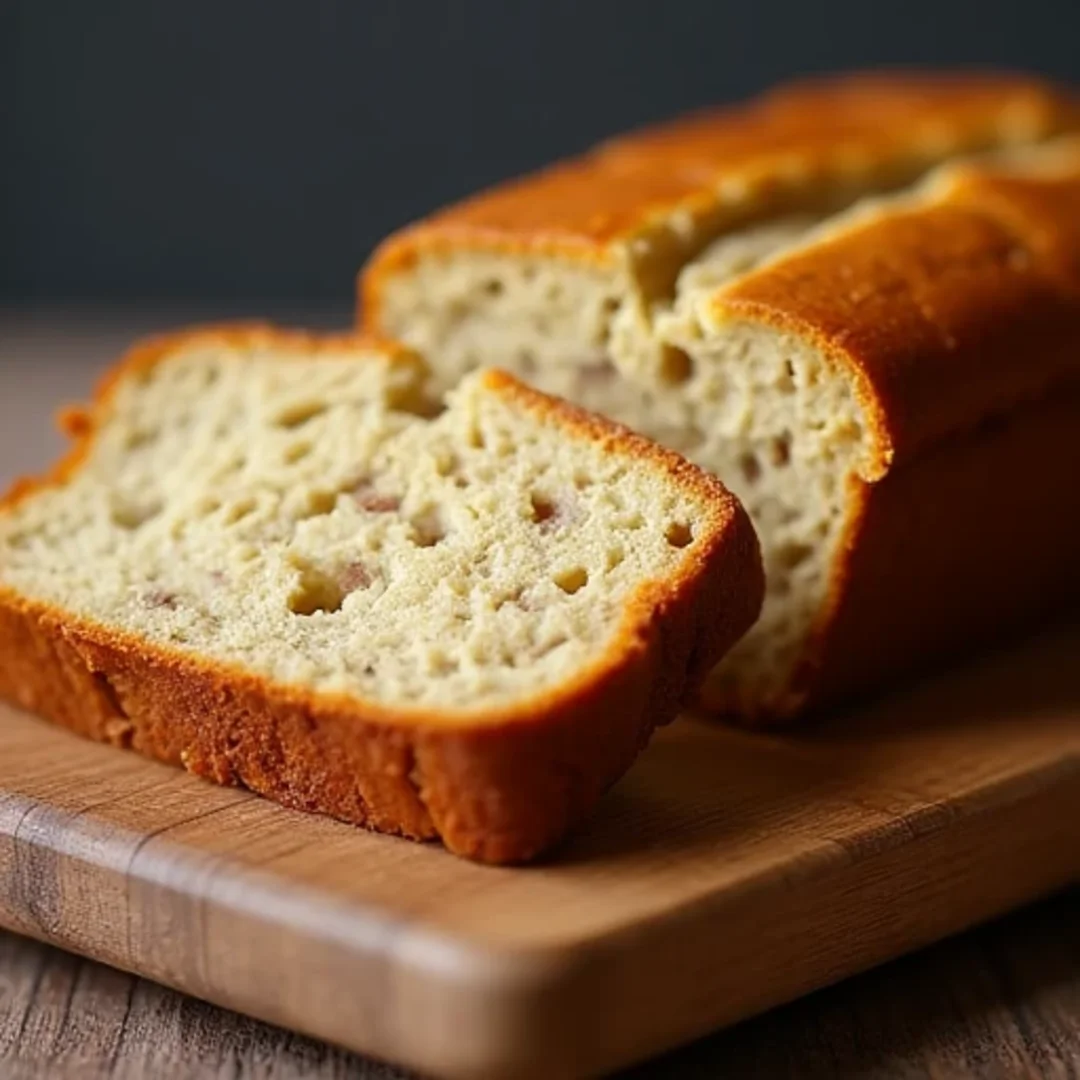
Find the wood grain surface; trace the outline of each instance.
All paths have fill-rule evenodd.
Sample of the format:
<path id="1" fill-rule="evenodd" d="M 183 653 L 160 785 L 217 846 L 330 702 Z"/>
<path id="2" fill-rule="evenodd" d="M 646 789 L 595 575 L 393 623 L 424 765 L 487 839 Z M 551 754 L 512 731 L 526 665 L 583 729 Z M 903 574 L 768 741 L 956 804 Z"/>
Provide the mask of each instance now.
<path id="1" fill-rule="evenodd" d="M 717 1078 L 844 1080 L 873 1077 L 900 1080 L 952 1080 L 956 1078 L 1073 1080 L 1080 1075 L 1080 892 L 1073 891 L 803 999 L 620 1074 L 620 1080 L 713 1080 Z M 143 1080 L 148 1076 L 190 1080 L 404 1080 L 403 1071 L 245 1017 L 33 941 L 0 934 L 0 1076 L 16 1080 Z"/>
<path id="2" fill-rule="evenodd" d="M 1080 626 L 1068 626 L 791 736 L 748 734 L 687 720 L 664 732 L 578 835 L 544 866 L 514 871 L 466 864 L 439 851 L 305 816 L 66 734 L 11 710 L 0 712 L 0 924 L 249 1014 L 441 1075 L 571 1076 L 627 1064 L 943 937 L 1078 879 L 1080 859 Z M 18 362 L 0 351 L 0 455 L 10 452 L 4 471 L 31 466 L 13 434 L 43 401 L 25 387 L 71 385 L 62 374 L 81 355 L 70 336 L 63 364 L 28 363 L 50 334 L 28 322 Z M 34 1009 L 22 1009 L 19 1034 L 0 1039 L 23 1054 Z M 328 1068 L 353 1068 L 356 1060 L 330 1054 Z M 37 970 L 37 993 L 57 956 Z M 49 1031 L 63 1031 L 69 1021 L 52 1016 Z"/>
<path id="3" fill-rule="evenodd" d="M 1076 880 L 1080 863 L 1080 627 L 1065 628 L 794 736 L 754 735 L 687 719 L 664 731 L 578 834 L 547 864 L 521 870 L 476 866 L 441 851 L 289 811 L 241 791 L 214 787 L 183 773 L 81 739 L 9 709 L 0 710 L 0 924 L 249 1014 L 428 1072 L 451 1076 L 575 1076 L 629 1064 L 945 936 Z"/>

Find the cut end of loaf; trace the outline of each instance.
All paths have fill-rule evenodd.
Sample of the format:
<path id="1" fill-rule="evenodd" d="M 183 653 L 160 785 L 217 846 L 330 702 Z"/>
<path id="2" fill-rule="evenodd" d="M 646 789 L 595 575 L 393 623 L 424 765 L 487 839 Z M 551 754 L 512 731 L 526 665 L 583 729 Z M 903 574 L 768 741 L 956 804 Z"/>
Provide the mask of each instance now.
<path id="1" fill-rule="evenodd" d="M 602 346 L 580 336 L 580 326 L 543 298 L 557 290 L 573 296 L 583 289 L 587 307 L 602 296 L 599 281 L 555 264 L 508 264 L 504 274 L 493 255 L 460 252 L 418 265 L 414 275 L 397 283 L 396 306 L 383 309 L 392 328 L 423 349 L 445 382 L 453 382 L 491 356 L 501 357 L 520 377 L 659 440 L 724 480 L 747 508 L 761 537 L 768 589 L 761 619 L 705 683 L 704 703 L 711 709 L 746 718 L 795 711 L 800 703 L 788 688 L 827 597 L 832 562 L 842 540 L 852 482 L 869 471 L 872 429 L 849 374 L 795 335 L 735 318 L 719 326 L 708 302 L 718 289 L 800 241 L 820 225 L 816 216 L 802 215 L 738 231 L 714 243 L 684 268 L 670 302 L 655 310 L 652 330 L 615 324 Z M 531 266 L 527 287 L 522 275 Z"/>

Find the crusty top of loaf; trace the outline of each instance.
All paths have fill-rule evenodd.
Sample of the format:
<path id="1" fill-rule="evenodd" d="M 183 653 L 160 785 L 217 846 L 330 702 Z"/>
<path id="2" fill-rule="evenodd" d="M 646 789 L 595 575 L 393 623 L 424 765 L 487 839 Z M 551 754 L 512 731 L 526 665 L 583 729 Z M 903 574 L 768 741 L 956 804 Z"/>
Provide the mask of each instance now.
<path id="1" fill-rule="evenodd" d="M 1080 135 L 1080 99 L 1031 77 L 998 75 L 865 74 L 788 85 L 741 107 L 710 113 L 614 140 L 581 157 L 468 200 L 388 239 L 362 274 L 362 324 L 378 327 L 384 284 L 427 252 L 481 249 L 618 264 L 621 251 L 633 266 L 633 286 L 648 298 L 707 240 L 754 218 L 814 205 L 814 190 L 836 187 L 850 208 L 710 294 L 701 314 L 707 329 L 742 320 L 771 326 L 817 346 L 849 376 L 867 420 L 867 449 L 859 470 L 870 481 L 936 443 L 1076 377 L 1080 356 Z M 859 201 L 859 192 L 900 190 Z"/>
<path id="2" fill-rule="evenodd" d="M 739 635 L 756 616 L 763 589 L 757 546 L 744 512 L 719 483 L 679 457 L 630 432 L 535 392 L 500 371 L 481 373 L 456 392 L 444 414 L 429 420 L 424 390 L 425 369 L 419 358 L 400 347 L 343 337 L 321 338 L 253 326 L 208 329 L 162 339 L 138 348 L 103 380 L 92 407 L 68 412 L 64 423 L 76 441 L 71 453 L 44 480 L 19 482 L 0 504 L 7 517 L 5 539 L 16 543 L 21 529 L 52 520 L 48 497 L 41 513 L 31 514 L 31 524 L 24 523 L 24 504 L 33 511 L 41 496 L 59 495 L 92 463 L 120 397 L 125 398 L 124 415 L 142 420 L 142 413 L 131 413 L 139 389 L 165 360 L 201 357 L 209 350 L 227 350 L 213 355 L 216 368 L 236 354 L 246 362 L 263 355 L 273 364 L 291 363 L 291 356 L 324 357 L 320 371 L 326 375 L 325 364 L 367 358 L 367 363 L 385 365 L 386 373 L 370 380 L 376 395 L 386 394 L 390 413 L 387 452 L 392 452 L 396 431 L 404 432 L 398 469 L 404 482 L 423 464 L 426 431 L 434 432 L 437 443 L 468 436 L 470 422 L 482 423 L 478 409 L 485 400 L 514 421 L 509 443 L 500 435 L 512 462 L 519 437 L 525 443 L 531 430 L 543 432 L 547 443 L 557 442 L 560 461 L 556 468 L 569 476 L 571 465 L 584 467 L 587 459 L 621 460 L 629 467 L 645 470 L 664 489 L 694 508 L 694 532 L 668 539 L 668 546 L 680 549 L 660 577 L 649 574 L 639 579 L 619 602 L 614 633 L 578 657 L 559 683 L 543 683 L 511 698 L 435 708 L 428 699 L 414 704 L 337 690 L 332 685 L 316 691 L 302 681 L 272 679 L 275 696 L 303 705 L 357 712 L 363 719 L 387 723 L 492 724 L 537 721 L 572 702 L 596 695 L 630 665 L 652 665 L 657 633 L 689 635 L 684 644 L 692 643 L 690 669 L 651 672 L 672 693 L 664 708 L 673 712 L 687 678 L 701 678 L 710 662 Z M 34 595 L 21 593 L 15 559 L 0 578 L 0 601 L 56 622 L 108 647 L 137 652 L 164 666 L 199 663 L 237 685 L 256 685 L 268 676 L 265 664 L 236 666 L 237 660 L 215 655 L 193 655 L 156 636 L 146 637 L 130 628 L 85 612 L 65 610 L 62 581 Z M 357 462 L 341 457 L 330 440 L 331 456 L 326 463 L 328 473 L 306 479 L 334 487 L 337 497 L 315 511 L 331 530 L 342 508 L 355 517 L 354 499 L 363 511 L 397 518 L 398 505 L 405 514 L 408 491 L 390 514 L 375 491 L 370 507 L 366 488 L 357 495 L 349 484 L 336 483 L 332 472 L 348 472 Z M 137 583 L 131 600 L 148 626 L 153 621 L 143 612 L 163 608 L 161 628 L 167 632 L 172 594 L 158 600 Z M 163 506 L 154 509 L 161 527 L 148 542 L 171 535 L 176 522 L 170 501 L 171 481 L 162 479 Z M 210 513 L 224 512 L 223 523 L 234 523 L 239 519 L 224 502 L 228 493 L 214 489 Z M 267 412 L 268 423 L 291 436 L 293 421 L 291 411 L 288 418 L 275 419 Z M 113 432 L 112 443 L 127 445 L 139 431 L 125 429 Z M 343 608 L 340 596 L 332 608 L 291 609 L 300 617 Z M 100 545 L 100 536 L 86 547 L 79 545 L 75 557 L 89 559 Z M 310 524 L 307 513 L 300 513 L 293 543 L 298 543 Z M 260 396 L 243 406 L 252 417 L 265 411 Z M 197 488 L 178 493 L 177 508 L 184 510 Z M 301 484 L 284 488 L 285 499 L 304 495 Z M 184 403 L 179 433 L 187 431 L 188 403 Z M 346 414 L 337 421 L 335 438 L 348 427 Z M 213 627 L 222 615 L 211 609 L 206 624 Z M 187 367 L 178 369 L 186 387 L 191 381 Z M 477 435 L 479 452 L 484 454 L 487 436 Z M 459 452 L 464 459 L 472 444 L 462 440 Z M 100 492 L 108 515 L 110 491 Z M 319 558 L 327 552 L 317 545 L 310 554 Z M 249 542 L 250 557 L 261 557 L 256 546 Z M 353 527 L 352 518 L 338 523 L 347 530 Z M 543 512 L 536 531 L 545 533 Z M 470 530 L 461 543 L 475 543 Z M 470 548 L 461 558 L 482 554 Z M 307 413 L 298 413 L 296 423 L 304 423 Z M 212 383 L 227 381 L 224 375 L 215 375 Z M 274 375 L 267 383 L 278 387 L 279 379 Z M 206 574 L 210 591 L 215 573 Z M 682 612 L 674 625 L 669 624 L 675 612 Z M 99 557 L 107 560 L 108 550 L 103 549 Z M 41 574 L 27 579 L 41 583 Z M 231 571 L 217 580 L 228 581 Z M 292 460 L 285 445 L 285 460 Z M 529 491 L 517 493 L 527 500 Z M 200 564 L 200 571 L 214 570 Z M 136 527 L 125 520 L 124 528 Z M 91 559 L 90 572 L 98 563 Z M 563 590 L 572 593 L 578 585 Z"/>
<path id="3" fill-rule="evenodd" d="M 425 249 L 460 246 L 551 254 L 602 264 L 617 263 L 622 246 L 678 219 L 678 229 L 693 232 L 700 219 L 730 211 L 733 222 L 784 202 L 785 189 L 798 190 L 802 202 L 809 187 L 873 186 L 909 180 L 939 159 L 983 148 L 1040 139 L 1080 124 L 1080 105 L 1075 98 L 1033 77 L 998 74 L 854 74 L 789 84 L 742 105 L 710 111 L 613 139 L 586 154 L 483 192 L 391 237 L 380 249 L 364 287 L 377 293 L 379 275 L 395 272 Z"/>
<path id="4" fill-rule="evenodd" d="M 823 233 L 717 290 L 709 299 L 706 320 L 716 327 L 727 321 L 750 320 L 771 325 L 810 340 L 849 371 L 871 428 L 873 458 L 866 469 L 869 479 L 933 444 L 1023 402 L 1043 396 L 1051 387 L 1080 377 L 1080 137 L 1066 137 L 1007 159 L 969 162 L 941 169 L 914 193 L 870 203 L 828 224 Z"/>

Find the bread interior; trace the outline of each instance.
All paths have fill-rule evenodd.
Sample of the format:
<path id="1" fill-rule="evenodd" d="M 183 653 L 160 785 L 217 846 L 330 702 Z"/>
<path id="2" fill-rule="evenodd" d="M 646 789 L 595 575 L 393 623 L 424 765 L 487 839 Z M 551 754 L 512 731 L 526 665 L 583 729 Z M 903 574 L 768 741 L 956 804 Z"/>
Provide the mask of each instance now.
<path id="1" fill-rule="evenodd" d="M 717 511 L 651 459 L 559 422 L 478 373 L 441 401 L 417 358 L 279 348 L 194 344 L 118 379 L 99 416 L 85 459 L 61 482 L 30 494 L 0 518 L 0 586 L 149 641 L 319 691 L 356 695 L 388 706 L 472 710 L 532 696 L 567 680 L 600 657 L 622 631 L 634 594 L 679 570 Z"/>

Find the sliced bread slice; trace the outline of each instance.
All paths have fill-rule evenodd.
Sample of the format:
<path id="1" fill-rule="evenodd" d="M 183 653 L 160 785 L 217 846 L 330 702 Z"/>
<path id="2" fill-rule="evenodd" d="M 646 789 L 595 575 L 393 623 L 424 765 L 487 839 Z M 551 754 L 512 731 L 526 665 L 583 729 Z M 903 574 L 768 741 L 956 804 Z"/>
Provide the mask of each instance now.
<path id="1" fill-rule="evenodd" d="M 242 785 L 285 804 L 417 839 L 440 837 L 453 852 L 494 863 L 524 860 L 547 848 L 630 764 L 656 725 L 670 720 L 693 687 L 757 617 L 764 591 L 759 552 L 747 515 L 718 481 L 645 439 L 539 393 L 496 371 L 477 373 L 439 401 L 422 360 L 404 349 L 345 337 L 320 339 L 257 326 L 195 331 L 140 346 L 108 376 L 91 407 L 66 415 L 75 446 L 49 476 L 18 484 L 0 506 L 0 695 L 92 738 L 127 746 L 221 783 Z"/>

